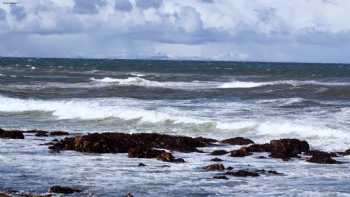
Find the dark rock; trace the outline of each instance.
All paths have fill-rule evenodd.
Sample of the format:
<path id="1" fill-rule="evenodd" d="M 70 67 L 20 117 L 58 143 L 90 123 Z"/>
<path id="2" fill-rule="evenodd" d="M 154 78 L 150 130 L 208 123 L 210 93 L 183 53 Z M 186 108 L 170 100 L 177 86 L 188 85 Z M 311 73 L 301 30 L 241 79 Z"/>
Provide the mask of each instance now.
<path id="1" fill-rule="evenodd" d="M 12 197 L 8 194 L 4 193 L 0 193 L 0 197 Z"/>
<path id="2" fill-rule="evenodd" d="M 298 157 L 298 153 L 299 154 L 303 152 L 307 152 L 311 149 L 309 149 L 309 145 L 306 141 L 302 141 L 297 139 L 281 139 L 279 140 L 271 140 L 270 143 L 271 150 L 269 151 L 271 152 L 270 157 L 275 158 L 280 158 L 284 160 L 288 160 L 292 157 Z"/>
<path id="3" fill-rule="evenodd" d="M 54 132 L 50 132 L 50 136 L 62 136 L 71 135 L 67 132 L 63 131 L 52 131 Z"/>
<path id="4" fill-rule="evenodd" d="M 197 148 L 206 146 L 211 145 L 210 139 L 202 138 L 195 138 L 180 136 L 175 136 L 158 134 L 146 133 L 131 134 L 119 133 L 103 133 L 101 134 L 95 133 L 82 136 L 68 137 L 58 142 L 54 145 L 49 147 L 50 149 L 67 150 L 73 150 L 81 152 L 100 153 L 126 153 L 130 148 L 139 147 L 157 148 L 177 151 L 184 152 L 193 152 L 198 151 Z"/>
<path id="5" fill-rule="evenodd" d="M 37 131 L 35 135 L 37 137 L 47 137 L 48 136 L 48 132 L 44 131 Z"/>
<path id="6" fill-rule="evenodd" d="M 228 180 L 228 177 L 227 177 L 223 175 L 219 176 L 214 176 L 213 179 L 219 179 Z"/>
<path id="7" fill-rule="evenodd" d="M 240 137 L 234 137 L 236 138 L 231 138 L 223 140 L 220 142 L 232 145 L 241 145 L 254 144 L 254 141 L 251 140 L 246 138 Z"/>
<path id="8" fill-rule="evenodd" d="M 138 165 L 139 167 L 143 167 L 147 165 L 143 163 L 139 163 Z"/>
<path id="9" fill-rule="evenodd" d="M 307 161 L 312 163 L 327 164 L 337 164 L 341 163 L 332 158 L 332 154 L 322 151 L 314 150 L 307 153 L 312 156 L 310 157 L 312 158 L 307 159 Z"/>
<path id="10" fill-rule="evenodd" d="M 81 192 L 81 190 L 76 188 L 65 187 L 61 186 L 53 186 L 49 188 L 49 193 L 56 193 L 69 194 L 77 192 Z"/>
<path id="11" fill-rule="evenodd" d="M 269 175 L 283 175 L 283 174 L 278 172 L 274 170 L 267 170 L 261 169 L 263 170 L 256 170 L 255 172 L 262 174 Z"/>
<path id="12" fill-rule="evenodd" d="M 222 162 L 223 160 L 219 158 L 216 157 L 212 159 L 209 161 L 218 162 Z"/>
<path id="13" fill-rule="evenodd" d="M 131 158 L 155 158 L 162 161 L 169 162 L 181 163 L 185 162 L 183 159 L 179 158 L 180 159 L 175 159 L 173 155 L 170 153 L 163 150 L 158 150 L 142 147 L 137 147 L 135 148 L 130 148 L 128 152 L 128 156 Z"/>
<path id="14" fill-rule="evenodd" d="M 130 193 L 128 193 L 128 194 L 123 197 L 135 197 Z"/>
<path id="15" fill-rule="evenodd" d="M 204 170 L 209 171 L 221 171 L 225 170 L 225 169 L 224 165 L 220 164 L 213 164 L 203 167 Z"/>
<path id="16" fill-rule="evenodd" d="M 236 150 L 231 151 L 230 154 L 231 157 L 243 157 L 247 156 L 252 155 L 252 153 L 248 151 L 248 149 L 244 147 L 243 148 Z"/>
<path id="17" fill-rule="evenodd" d="M 234 168 L 230 166 L 230 167 L 225 168 L 228 170 L 233 170 Z"/>
<path id="18" fill-rule="evenodd" d="M 239 170 L 234 172 L 232 171 L 226 172 L 225 174 L 227 175 L 239 177 L 257 177 L 260 175 L 256 172 L 245 170 Z"/>
<path id="19" fill-rule="evenodd" d="M 23 132 L 14 130 L 10 131 L 5 131 L 7 130 L 0 129 L 0 138 L 11 139 L 24 139 L 24 137 Z"/>
<path id="20" fill-rule="evenodd" d="M 271 145 L 269 144 L 255 144 L 251 145 L 247 147 L 244 148 L 246 148 L 248 152 L 270 152 L 271 150 Z"/>
<path id="21" fill-rule="evenodd" d="M 211 155 L 224 155 L 228 153 L 228 151 L 224 150 L 213 150 L 215 151 L 211 152 Z"/>

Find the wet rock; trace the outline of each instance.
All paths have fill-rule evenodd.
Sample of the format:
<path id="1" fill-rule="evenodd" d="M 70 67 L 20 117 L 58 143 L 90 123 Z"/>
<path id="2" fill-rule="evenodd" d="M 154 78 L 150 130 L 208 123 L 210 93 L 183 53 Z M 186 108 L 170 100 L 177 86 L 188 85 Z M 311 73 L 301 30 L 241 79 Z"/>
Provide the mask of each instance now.
<path id="1" fill-rule="evenodd" d="M 50 131 L 50 136 L 62 136 L 71 135 L 67 132 L 63 131 L 52 131 L 51 133 Z"/>
<path id="2" fill-rule="evenodd" d="M 151 149 L 143 147 L 135 147 L 137 148 L 133 148 L 129 149 L 128 154 L 129 157 L 132 158 L 155 158 L 162 161 L 169 162 L 181 163 L 185 162 L 183 159 L 179 158 L 180 159 L 175 159 L 173 155 L 170 153 L 163 150 L 159 150 Z"/>
<path id="3" fill-rule="evenodd" d="M 223 175 L 219 176 L 214 176 L 213 179 L 219 179 L 228 180 L 228 177 L 227 177 Z"/>
<path id="4" fill-rule="evenodd" d="M 36 137 L 47 137 L 48 136 L 48 132 L 46 131 L 37 131 L 35 134 Z"/>
<path id="5" fill-rule="evenodd" d="M 135 197 L 130 193 L 128 193 L 128 194 L 123 197 Z"/>
<path id="6" fill-rule="evenodd" d="M 228 151 L 224 150 L 215 150 L 210 153 L 212 155 L 224 155 L 228 153 Z"/>
<path id="7" fill-rule="evenodd" d="M 307 152 L 310 150 L 309 145 L 306 141 L 302 141 L 297 139 L 282 139 L 278 140 L 271 140 L 270 143 L 271 152 L 270 157 L 275 158 L 280 158 L 284 160 L 288 160 L 292 157 L 298 157 L 298 153 L 299 154 L 303 152 Z"/>
<path id="8" fill-rule="evenodd" d="M 49 188 L 49 193 L 55 193 L 70 194 L 72 193 L 81 192 L 81 190 L 76 188 L 67 187 L 61 186 L 53 186 Z"/>
<path id="9" fill-rule="evenodd" d="M 225 170 L 225 168 L 223 164 L 213 164 L 203 167 L 204 170 L 209 171 L 221 171 Z"/>
<path id="10" fill-rule="evenodd" d="M 5 193 L 0 193 L 0 197 L 11 197 L 11 196 Z"/>
<path id="11" fill-rule="evenodd" d="M 237 171 L 231 171 L 224 173 L 227 175 L 239 177 L 257 177 L 260 175 L 256 172 L 245 170 L 239 170 Z"/>
<path id="12" fill-rule="evenodd" d="M 1 129 L 0 130 L 0 138 L 9 139 L 24 139 L 24 137 L 23 132 L 14 130 L 10 131 L 5 130 Z"/>
<path id="13" fill-rule="evenodd" d="M 254 144 L 254 141 L 251 140 L 247 138 L 239 137 L 234 137 L 236 138 L 231 138 L 223 140 L 220 142 L 232 145 L 241 145 Z"/>
<path id="14" fill-rule="evenodd" d="M 139 163 L 138 166 L 141 167 L 145 167 L 147 165 L 143 163 Z"/>
<path id="15" fill-rule="evenodd" d="M 231 151 L 230 154 L 231 157 L 243 157 L 247 156 L 252 155 L 252 153 L 248 151 L 248 149 L 244 147 L 245 148 L 243 148 L 236 150 Z"/>
<path id="16" fill-rule="evenodd" d="M 234 168 L 230 166 L 231 167 L 227 167 L 226 170 L 233 170 Z"/>
<path id="17" fill-rule="evenodd" d="M 336 160 L 332 158 L 332 154 L 322 151 L 314 150 L 307 153 L 312 156 L 310 157 L 312 158 L 307 159 L 307 161 L 312 163 L 327 164 L 338 164 L 342 162 L 336 161 Z"/>
<path id="18" fill-rule="evenodd" d="M 218 162 L 222 162 L 223 160 L 219 158 L 216 157 L 212 159 L 209 161 Z"/>
<path id="19" fill-rule="evenodd" d="M 244 148 L 246 148 L 248 152 L 270 152 L 271 150 L 271 145 L 266 143 L 267 144 L 254 144 L 247 147 Z"/>
<path id="20" fill-rule="evenodd" d="M 151 133 L 152 134 L 146 133 L 131 134 L 119 133 L 95 133 L 82 136 L 68 137 L 58 142 L 54 145 L 49 147 L 50 149 L 67 150 L 73 150 L 81 152 L 100 153 L 127 153 L 130 148 L 139 147 L 157 148 L 177 151 L 184 152 L 193 152 L 198 151 L 197 147 L 202 147 L 206 146 L 211 145 L 210 139 L 202 138 L 195 138 L 180 136 L 176 136 L 166 135 Z"/>
<path id="21" fill-rule="evenodd" d="M 274 170 L 267 170 L 261 169 L 263 170 L 258 170 L 254 171 L 260 174 L 271 175 L 283 175 L 283 174 L 278 172 Z"/>

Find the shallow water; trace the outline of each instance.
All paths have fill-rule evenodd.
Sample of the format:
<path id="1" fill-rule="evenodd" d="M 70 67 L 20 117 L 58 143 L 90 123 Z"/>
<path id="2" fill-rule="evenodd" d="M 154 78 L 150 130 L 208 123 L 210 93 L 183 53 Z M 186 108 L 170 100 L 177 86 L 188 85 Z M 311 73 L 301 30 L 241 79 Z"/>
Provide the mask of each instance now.
<path id="1" fill-rule="evenodd" d="M 233 62 L 205 62 L 113 60 L 29 59 L 1 58 L 0 63 L 0 124 L 2 128 L 61 130 L 80 133 L 114 131 L 130 133 L 137 132 L 155 132 L 181 135 L 210 137 L 218 139 L 240 136 L 247 137 L 261 143 L 280 138 L 297 138 L 307 140 L 313 148 L 330 151 L 341 151 L 350 148 L 350 135 L 349 131 L 350 117 L 350 66 L 337 64 L 297 64 Z M 210 179 L 215 173 L 201 171 L 201 167 L 210 163 L 211 156 L 204 154 L 191 154 L 175 153 L 175 156 L 184 157 L 187 162 L 183 164 L 169 164 L 171 167 L 159 167 L 168 164 L 160 161 L 127 158 L 125 154 L 110 154 L 96 155 L 67 152 L 56 154 L 49 153 L 46 146 L 38 146 L 52 139 L 29 136 L 24 140 L 0 140 L 0 190 L 13 189 L 26 192 L 43 193 L 52 185 L 74 185 L 84 189 L 84 196 L 118 196 L 131 192 L 136 196 L 228 196 L 236 195 L 243 196 L 347 196 L 350 192 L 348 188 L 349 182 L 348 164 L 332 165 L 311 164 L 300 160 L 285 162 L 267 159 L 257 159 L 258 154 L 244 158 L 232 158 L 225 155 L 225 166 L 232 166 L 237 169 L 246 168 L 271 169 L 284 173 L 286 176 L 263 176 L 256 178 L 244 178 L 230 177 L 230 180 L 216 180 Z M 140 161 L 148 165 L 144 168 L 136 167 Z M 348 162 L 349 157 L 338 159 Z M 224 147 L 231 150 L 235 147 Z"/>

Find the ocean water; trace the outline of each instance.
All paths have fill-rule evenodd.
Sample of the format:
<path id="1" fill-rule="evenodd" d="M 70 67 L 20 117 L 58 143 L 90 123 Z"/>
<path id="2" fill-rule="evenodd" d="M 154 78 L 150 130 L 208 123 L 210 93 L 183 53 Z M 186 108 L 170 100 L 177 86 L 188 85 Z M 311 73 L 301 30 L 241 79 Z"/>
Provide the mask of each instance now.
<path id="1" fill-rule="evenodd" d="M 42 59 L 26 58 L 0 58 L 0 127 L 10 129 L 31 129 L 64 130 L 74 133 L 105 132 L 111 131 L 131 133 L 140 132 L 154 132 L 180 135 L 209 137 L 219 139 L 240 136 L 249 138 L 259 143 L 267 142 L 272 139 L 287 138 L 297 138 L 307 140 L 313 148 L 329 151 L 343 151 L 350 148 L 350 65 L 338 64 L 267 63 L 237 62 L 163 61 L 139 60 Z M 238 169 L 243 168 L 274 169 L 285 174 L 284 176 L 263 176 L 256 178 L 240 178 L 230 177 L 230 180 L 214 180 L 209 178 L 218 173 L 202 172 L 201 167 L 209 164 L 212 157 L 207 154 L 191 154 L 175 153 L 176 156 L 185 158 L 187 162 L 183 164 L 169 164 L 170 167 L 161 167 L 165 162 L 143 159 L 130 159 L 124 154 L 83 154 L 69 151 L 58 154 L 49 153 L 46 146 L 39 145 L 54 138 L 39 138 L 27 135 L 25 140 L 0 140 L 0 190 L 12 189 L 26 192 L 43 193 L 52 185 L 73 185 L 84 189 L 83 196 L 120 196 L 131 191 L 136 196 L 337 196 L 350 196 L 349 180 L 350 176 L 348 163 L 338 165 L 324 165 L 307 163 L 298 159 L 287 162 L 269 159 L 258 159 L 256 155 L 244 158 L 234 158 L 223 156 L 224 164 Z M 136 167 L 140 161 L 149 165 L 144 168 Z M 349 162 L 350 158 L 345 157 L 338 160 Z M 238 147 L 227 146 L 222 148 L 230 150 Z M 214 148 L 205 148 L 209 151 Z"/>

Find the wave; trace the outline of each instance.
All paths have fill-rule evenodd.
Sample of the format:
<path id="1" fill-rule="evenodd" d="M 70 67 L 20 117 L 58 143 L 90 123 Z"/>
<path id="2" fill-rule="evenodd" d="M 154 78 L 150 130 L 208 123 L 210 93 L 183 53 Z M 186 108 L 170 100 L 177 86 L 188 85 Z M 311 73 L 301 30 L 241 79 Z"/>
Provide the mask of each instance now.
<path id="1" fill-rule="evenodd" d="M 311 85 L 330 86 L 350 86 L 350 83 L 348 82 L 325 82 L 309 80 L 309 81 L 286 80 L 285 80 L 280 80 L 280 81 L 260 82 L 251 82 L 235 81 L 224 83 L 218 87 L 221 88 L 253 88 L 265 86 L 280 85 L 303 86 L 301 85 Z"/>

